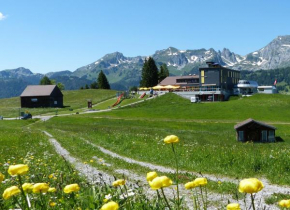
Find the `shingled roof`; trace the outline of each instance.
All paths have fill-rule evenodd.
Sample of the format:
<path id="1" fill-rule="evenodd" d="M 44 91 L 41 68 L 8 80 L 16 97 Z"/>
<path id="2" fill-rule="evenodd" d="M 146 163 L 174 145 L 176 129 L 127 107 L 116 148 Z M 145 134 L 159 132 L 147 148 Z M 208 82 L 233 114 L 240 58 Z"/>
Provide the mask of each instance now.
<path id="1" fill-rule="evenodd" d="M 260 125 L 276 130 L 276 127 L 266 124 L 262 122 L 257 121 L 250 118 L 234 126 L 234 130 L 235 128 L 236 130 L 241 127 L 243 127 L 243 126 L 253 122 Z"/>
<path id="2" fill-rule="evenodd" d="M 31 85 L 27 86 L 25 90 L 24 90 L 20 96 L 20 97 L 37 96 L 47 96 L 51 95 L 52 91 L 56 88 L 56 85 Z"/>
<path id="3" fill-rule="evenodd" d="M 177 83 L 176 80 L 179 79 L 199 79 L 199 76 L 197 75 L 191 75 L 187 76 L 169 76 L 167 77 L 158 84 L 161 85 L 173 85 L 188 84 L 186 83 Z"/>

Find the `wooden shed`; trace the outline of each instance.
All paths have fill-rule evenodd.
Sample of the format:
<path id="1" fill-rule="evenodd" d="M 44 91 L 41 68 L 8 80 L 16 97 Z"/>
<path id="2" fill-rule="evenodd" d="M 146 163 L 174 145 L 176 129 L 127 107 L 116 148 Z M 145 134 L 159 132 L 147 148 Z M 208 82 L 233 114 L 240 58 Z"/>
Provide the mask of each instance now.
<path id="1" fill-rule="evenodd" d="M 249 119 L 246 120 L 234 126 L 234 128 L 236 131 L 237 140 L 240 141 L 244 142 L 248 141 L 259 142 L 275 142 L 275 132 L 276 128 L 273 126 L 249 118 Z"/>
<path id="2" fill-rule="evenodd" d="M 29 85 L 25 89 L 20 96 L 21 102 L 21 107 L 31 108 L 36 107 L 63 107 L 63 95 L 59 88 L 55 85 Z"/>

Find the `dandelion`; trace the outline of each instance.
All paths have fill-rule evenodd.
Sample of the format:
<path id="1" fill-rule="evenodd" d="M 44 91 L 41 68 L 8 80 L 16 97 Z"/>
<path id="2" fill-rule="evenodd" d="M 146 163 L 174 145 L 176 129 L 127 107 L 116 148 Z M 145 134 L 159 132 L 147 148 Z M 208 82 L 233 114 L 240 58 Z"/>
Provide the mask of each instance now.
<path id="1" fill-rule="evenodd" d="M 5 200 L 6 200 L 12 197 L 13 196 L 17 195 L 22 192 L 20 190 L 17 186 L 13 186 L 11 187 L 10 187 L 6 189 L 5 190 L 3 194 L 4 201 Z"/>
<path id="2" fill-rule="evenodd" d="M 227 205 L 227 210 L 241 210 L 240 205 L 237 203 L 231 203 Z"/>
<path id="3" fill-rule="evenodd" d="M 27 173 L 29 169 L 28 165 L 20 164 L 16 165 L 10 165 L 8 171 L 9 174 L 13 176 L 14 175 L 23 175 Z"/>
<path id="4" fill-rule="evenodd" d="M 65 186 L 64 191 L 64 192 L 68 194 L 69 193 L 76 192 L 80 190 L 80 188 L 78 184 L 72 184 Z"/>
<path id="5" fill-rule="evenodd" d="M 114 202 L 115 201 L 111 201 L 107 203 L 102 206 L 100 210 L 115 210 L 119 209 L 119 207 L 118 203 Z"/>
<path id="6" fill-rule="evenodd" d="M 125 180 L 123 179 L 119 179 L 115 181 L 111 184 L 115 187 L 120 186 L 122 185 L 125 185 Z"/>

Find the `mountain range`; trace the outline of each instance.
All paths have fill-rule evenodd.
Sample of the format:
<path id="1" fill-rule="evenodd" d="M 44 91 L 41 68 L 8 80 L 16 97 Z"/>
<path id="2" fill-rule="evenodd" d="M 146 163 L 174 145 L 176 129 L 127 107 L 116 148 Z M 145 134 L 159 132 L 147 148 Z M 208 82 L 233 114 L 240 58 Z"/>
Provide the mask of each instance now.
<path id="1" fill-rule="evenodd" d="M 213 61 L 219 63 L 223 66 L 228 68 L 240 70 L 251 70 L 253 71 L 262 69 L 266 70 L 286 67 L 290 67 L 290 35 L 285 36 L 279 36 L 264 47 L 260 49 L 243 56 L 235 53 L 226 48 L 221 51 L 217 51 L 212 48 L 208 49 L 186 50 L 180 50 L 173 47 L 156 51 L 152 56 L 158 67 L 163 63 L 167 64 L 169 70 L 171 75 L 179 75 L 198 74 L 199 67 L 205 66 L 205 61 Z M 67 70 L 58 72 L 51 72 L 46 74 L 48 77 L 64 84 L 66 90 L 74 89 L 78 89 L 86 84 L 89 84 L 96 80 L 100 71 L 103 70 L 109 81 L 112 89 L 120 90 L 124 90 L 131 86 L 138 86 L 141 78 L 141 71 L 144 61 L 148 56 L 125 57 L 121 52 L 116 52 L 106 55 L 92 63 L 79 68 L 74 71 Z M 16 96 L 20 95 L 21 93 L 28 84 L 38 84 L 40 79 L 44 76 L 43 74 L 33 73 L 28 69 L 21 67 L 20 68 L 0 71 L 0 98 Z"/>

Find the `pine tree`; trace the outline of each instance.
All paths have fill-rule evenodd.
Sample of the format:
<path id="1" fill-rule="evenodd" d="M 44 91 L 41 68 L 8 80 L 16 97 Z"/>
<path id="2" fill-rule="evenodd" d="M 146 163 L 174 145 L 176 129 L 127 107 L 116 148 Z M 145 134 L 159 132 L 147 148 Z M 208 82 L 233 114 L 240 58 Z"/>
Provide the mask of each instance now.
<path id="1" fill-rule="evenodd" d="M 160 67 L 159 80 L 159 82 L 163 80 L 164 79 L 169 76 L 169 71 L 166 64 L 162 64 Z"/>
<path id="2" fill-rule="evenodd" d="M 110 89 L 110 85 L 105 75 L 102 70 L 101 70 L 98 76 L 97 82 L 98 84 L 98 88 L 101 89 Z"/>
<path id="3" fill-rule="evenodd" d="M 38 84 L 43 85 L 52 85 L 52 81 L 46 76 L 44 76 L 40 81 L 40 83 Z"/>
<path id="4" fill-rule="evenodd" d="M 147 62 L 146 58 L 143 66 L 142 69 L 142 77 L 140 82 L 140 86 L 143 87 L 152 87 L 157 85 L 158 83 L 158 69 L 153 58 L 151 57 L 150 56 Z"/>

